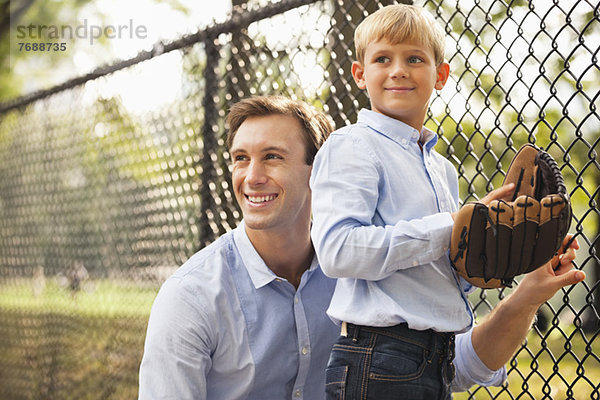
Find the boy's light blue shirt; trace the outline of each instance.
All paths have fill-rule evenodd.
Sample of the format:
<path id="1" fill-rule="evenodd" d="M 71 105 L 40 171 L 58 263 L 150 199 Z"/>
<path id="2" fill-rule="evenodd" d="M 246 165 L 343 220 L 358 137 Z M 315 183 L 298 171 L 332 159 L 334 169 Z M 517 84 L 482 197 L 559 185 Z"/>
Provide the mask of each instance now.
<path id="1" fill-rule="evenodd" d="M 163 285 L 154 303 L 149 321 L 144 354 L 140 370 L 139 399 L 274 400 L 291 399 L 320 400 L 325 399 L 325 369 L 331 348 L 340 331 L 325 314 L 336 282 L 323 274 L 315 259 L 303 276 L 297 291 L 285 280 L 276 276 L 264 263 L 250 242 L 243 224 L 192 257 Z M 474 384 L 500 385 L 506 378 L 506 370 L 490 371 L 480 360 L 474 350 L 468 333 L 456 337 L 456 377 L 452 385 L 455 390 L 465 390 Z"/>
<path id="2" fill-rule="evenodd" d="M 422 133 L 397 120 L 363 108 L 359 114 L 357 123 L 338 130 L 331 135 L 316 155 L 311 178 L 313 216 L 312 239 L 322 268 L 326 275 L 339 278 L 328 313 L 334 320 L 369 326 L 391 326 L 405 321 L 414 330 L 432 329 L 443 332 L 465 332 L 472 324 L 472 314 L 464 292 L 470 286 L 463 280 L 459 280 L 449 262 L 448 251 L 453 223 L 450 213 L 458 209 L 458 178 L 453 165 L 434 150 L 438 135 L 424 128 Z M 421 133 L 425 138 L 422 152 L 418 143 Z"/>

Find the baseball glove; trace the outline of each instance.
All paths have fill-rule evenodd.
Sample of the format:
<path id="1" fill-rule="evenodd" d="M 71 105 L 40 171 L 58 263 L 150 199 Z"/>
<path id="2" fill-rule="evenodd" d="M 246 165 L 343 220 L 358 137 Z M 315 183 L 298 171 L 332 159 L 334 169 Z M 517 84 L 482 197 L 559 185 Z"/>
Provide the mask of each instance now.
<path id="1" fill-rule="evenodd" d="M 495 200 L 488 205 L 478 202 L 467 203 L 457 212 L 451 237 L 450 258 L 453 266 L 461 276 L 474 285 L 483 288 L 497 288 L 511 286 L 514 277 L 532 271 L 549 261 L 557 252 L 570 226 L 572 214 L 570 201 L 563 178 L 556 162 L 548 153 L 530 144 L 526 144 L 520 149 L 511 162 L 503 184 L 515 183 L 514 195 L 511 201 Z"/>

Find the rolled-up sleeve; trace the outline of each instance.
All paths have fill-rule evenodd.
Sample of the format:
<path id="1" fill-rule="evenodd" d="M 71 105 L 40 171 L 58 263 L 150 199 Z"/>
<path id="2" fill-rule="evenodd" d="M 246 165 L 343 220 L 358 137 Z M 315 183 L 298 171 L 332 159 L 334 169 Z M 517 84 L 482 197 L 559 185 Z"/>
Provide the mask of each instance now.
<path id="1" fill-rule="evenodd" d="M 471 329 L 465 333 L 456 336 L 456 356 L 454 360 L 456 375 L 452 383 L 452 391 L 455 392 L 467 391 L 472 385 L 491 386 L 500 386 L 507 380 L 507 375 L 505 366 L 495 371 L 490 370 L 479 358 L 472 345 L 471 336 L 473 329 Z"/>

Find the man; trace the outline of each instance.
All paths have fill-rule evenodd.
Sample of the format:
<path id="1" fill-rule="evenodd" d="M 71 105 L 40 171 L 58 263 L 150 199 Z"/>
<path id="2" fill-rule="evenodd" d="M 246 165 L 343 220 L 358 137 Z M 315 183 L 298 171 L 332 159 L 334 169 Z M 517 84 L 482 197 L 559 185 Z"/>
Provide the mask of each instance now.
<path id="1" fill-rule="evenodd" d="M 240 225 L 191 257 L 162 287 L 154 303 L 149 321 L 144 354 L 140 369 L 140 399 L 323 399 L 325 395 L 325 368 L 331 348 L 340 331 L 325 314 L 336 282 L 325 276 L 318 265 L 310 239 L 311 211 L 309 180 L 314 155 L 333 128 L 325 115 L 300 102 L 275 96 L 245 99 L 233 106 L 228 117 L 230 130 L 227 141 L 232 163 L 232 186 L 244 218 Z M 555 277 L 551 266 L 530 274 L 513 294 L 480 326 L 457 338 L 456 389 L 465 389 L 474 384 L 499 384 L 505 377 L 504 364 L 524 338 L 538 307 L 561 287 L 584 279 L 570 271 L 575 249 L 568 249 Z M 500 325 L 504 334 L 519 327 L 518 332 L 505 337 L 498 334 Z M 496 335 L 493 343 L 486 337 Z"/>

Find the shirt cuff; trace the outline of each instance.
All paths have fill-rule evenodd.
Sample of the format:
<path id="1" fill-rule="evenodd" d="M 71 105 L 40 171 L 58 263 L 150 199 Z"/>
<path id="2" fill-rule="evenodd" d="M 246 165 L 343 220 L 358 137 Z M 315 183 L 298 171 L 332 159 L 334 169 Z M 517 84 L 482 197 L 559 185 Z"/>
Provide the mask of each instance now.
<path id="1" fill-rule="evenodd" d="M 490 386 L 501 386 L 507 379 L 506 367 L 505 366 L 495 371 L 489 369 L 481 360 L 475 351 L 472 344 L 471 336 L 473 329 L 467 332 L 456 336 L 456 356 L 454 361 L 456 369 L 456 377 L 452 384 L 452 390 L 456 392 L 465 391 L 473 385 Z"/>
<path id="2" fill-rule="evenodd" d="M 432 248 L 442 249 L 444 254 L 449 252 L 452 230 L 454 222 L 450 213 L 446 212 L 442 212 L 427 216 L 423 218 L 428 227 L 428 231 L 431 232 Z"/>

